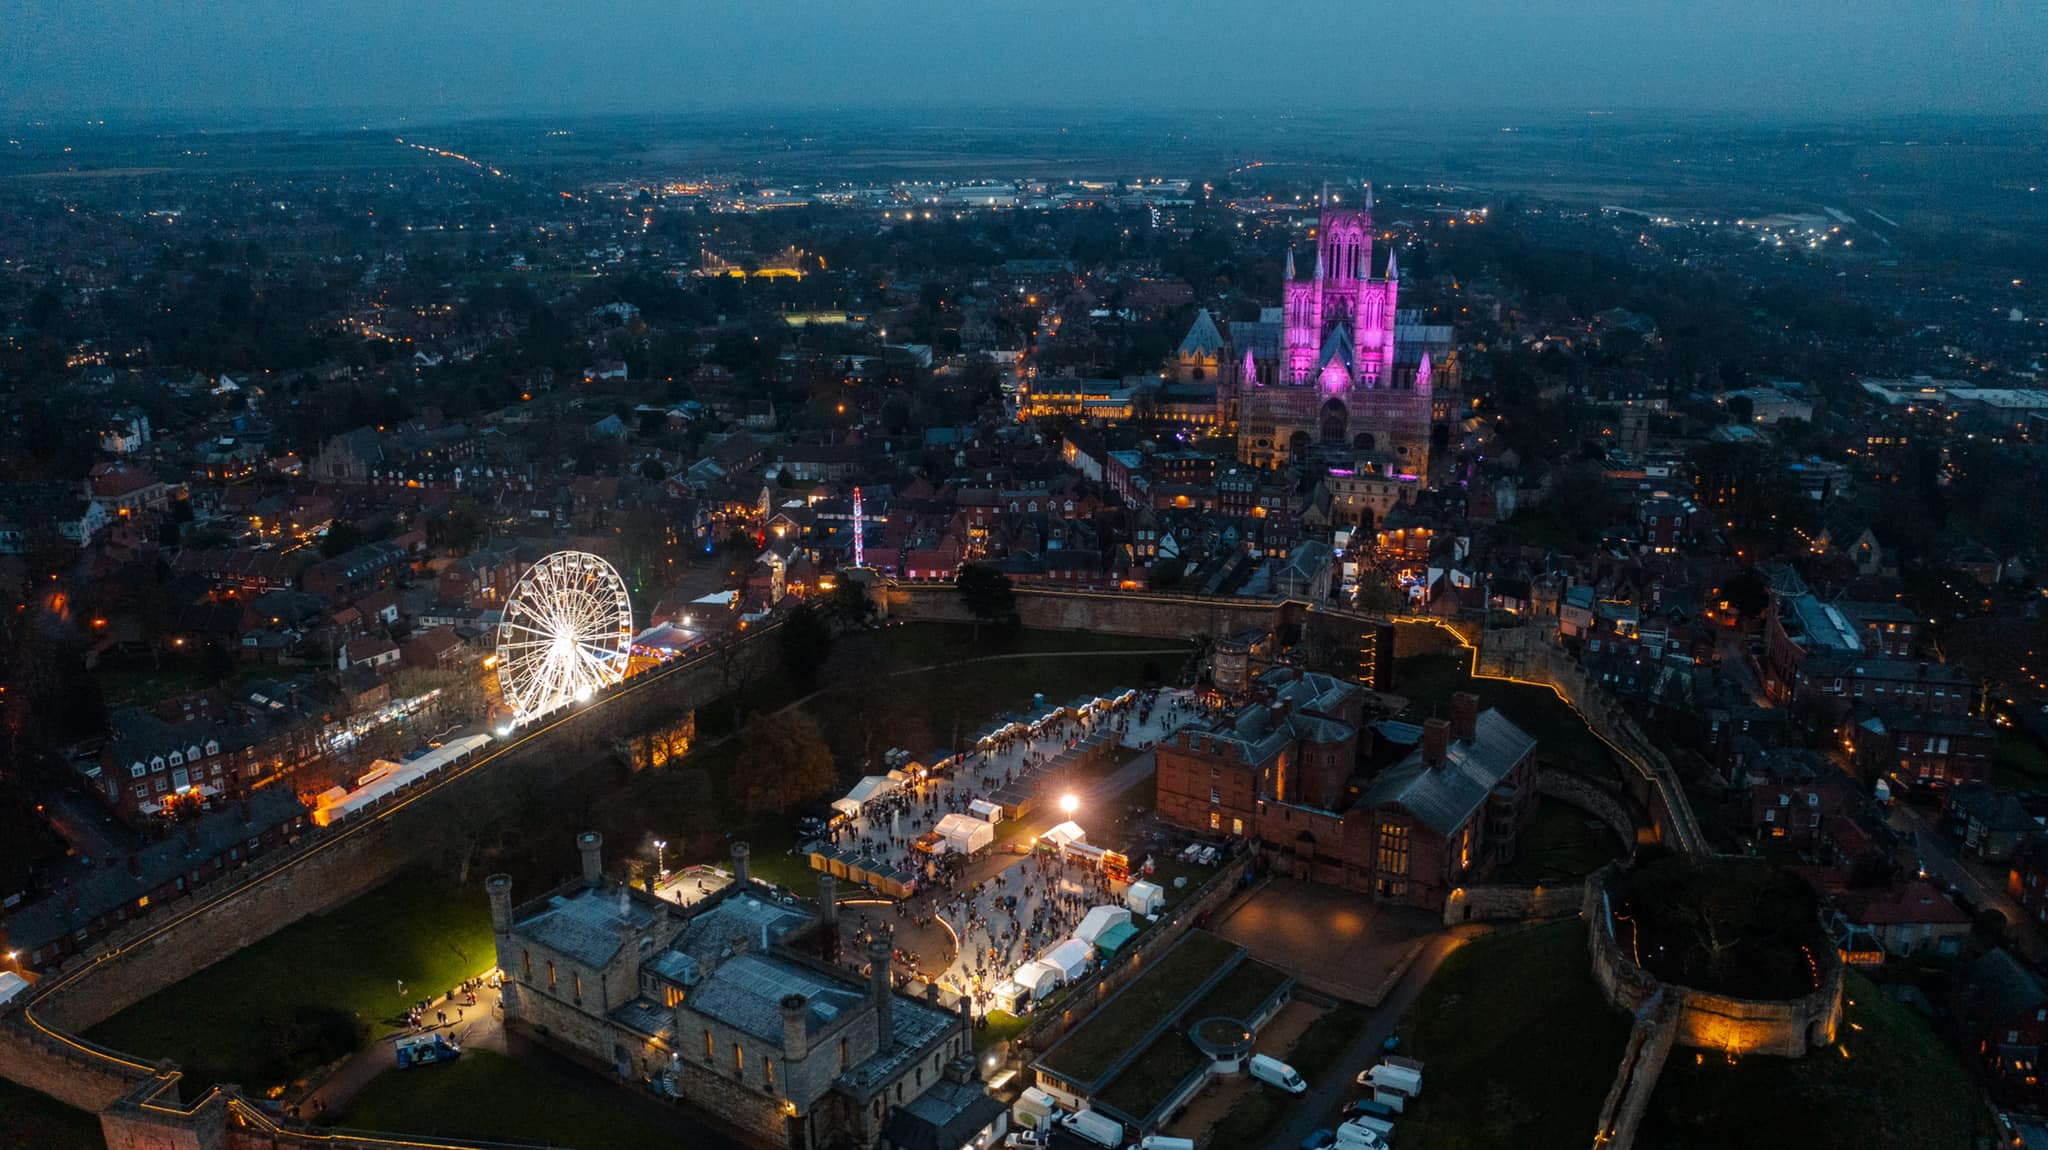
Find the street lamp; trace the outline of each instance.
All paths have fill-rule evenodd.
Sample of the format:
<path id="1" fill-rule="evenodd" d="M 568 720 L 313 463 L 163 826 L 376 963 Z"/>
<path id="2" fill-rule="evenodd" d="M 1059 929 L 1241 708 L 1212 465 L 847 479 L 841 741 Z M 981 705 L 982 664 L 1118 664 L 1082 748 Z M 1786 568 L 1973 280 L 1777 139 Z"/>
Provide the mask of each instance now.
<path id="1" fill-rule="evenodd" d="M 667 844 L 665 840 L 656 839 L 653 844 L 657 851 L 657 886 L 665 874 L 664 857 Z"/>
<path id="2" fill-rule="evenodd" d="M 1069 793 L 1062 796 L 1058 803 L 1062 813 L 1070 818 L 1078 808 L 1078 799 L 1074 794 Z"/>

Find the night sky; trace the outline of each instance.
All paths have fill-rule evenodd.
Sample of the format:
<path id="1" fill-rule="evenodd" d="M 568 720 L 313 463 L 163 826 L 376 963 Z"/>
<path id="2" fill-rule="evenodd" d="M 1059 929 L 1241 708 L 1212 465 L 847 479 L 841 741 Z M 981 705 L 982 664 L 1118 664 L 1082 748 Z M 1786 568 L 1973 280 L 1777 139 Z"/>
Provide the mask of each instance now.
<path id="1" fill-rule="evenodd" d="M 2041 113 L 2048 107 L 2048 5 L 2034 0 L 1570 0 L 1458 0 L 1283 4 L 1099 0 L 1021 4 L 958 0 L 804 3 L 761 0 L 583 3 L 463 0 L 421 2 L 227 3 L 203 0 L 0 0 L 0 114 L 230 114 L 375 110 L 428 114 L 736 111 L 781 108 L 1051 107 L 1148 110 L 1412 108 L 1525 111 L 1638 110 L 1728 112 L 1795 120 L 1918 112 Z"/>

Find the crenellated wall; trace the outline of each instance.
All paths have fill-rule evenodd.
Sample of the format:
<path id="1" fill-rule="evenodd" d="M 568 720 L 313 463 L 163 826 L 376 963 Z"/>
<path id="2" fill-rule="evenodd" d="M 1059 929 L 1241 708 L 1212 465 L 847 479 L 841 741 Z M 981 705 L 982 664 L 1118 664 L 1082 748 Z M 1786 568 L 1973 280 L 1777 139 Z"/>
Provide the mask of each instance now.
<path id="1" fill-rule="evenodd" d="M 1610 865 L 1587 880 L 1582 910 L 1586 917 L 1594 975 L 1611 1004 L 1635 1014 L 1662 989 L 1671 998 L 1677 1044 L 1735 1054 L 1767 1054 L 1790 1058 L 1802 1057 L 1814 1047 L 1832 1044 L 1840 1021 L 1844 974 L 1841 963 L 1829 961 L 1819 988 L 1799 998 L 1780 1000 L 1742 999 L 1664 983 L 1640 967 L 1626 953 L 1609 925 L 1603 894 L 1615 869 Z"/>

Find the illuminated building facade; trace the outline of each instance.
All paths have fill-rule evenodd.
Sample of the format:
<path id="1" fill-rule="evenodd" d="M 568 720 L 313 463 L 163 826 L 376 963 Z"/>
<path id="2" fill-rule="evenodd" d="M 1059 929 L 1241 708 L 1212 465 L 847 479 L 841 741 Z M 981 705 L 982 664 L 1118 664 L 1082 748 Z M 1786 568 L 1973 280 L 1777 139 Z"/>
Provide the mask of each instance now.
<path id="1" fill-rule="evenodd" d="M 1312 274 L 1301 277 L 1289 250 L 1282 307 L 1265 309 L 1258 321 L 1232 323 L 1227 336 L 1206 312 L 1200 314 L 1178 354 L 1181 378 L 1203 378 L 1213 371 L 1230 396 L 1221 406 L 1236 413 L 1239 459 L 1263 467 L 1283 466 L 1314 451 L 1333 460 L 1387 474 L 1427 475 L 1438 390 L 1457 390 L 1457 366 L 1448 328 L 1422 326 L 1417 315 L 1398 310 L 1400 279 L 1397 257 L 1390 251 L 1375 276 L 1371 191 L 1357 207 L 1342 207 L 1325 195 L 1316 232 L 1317 245 Z"/>

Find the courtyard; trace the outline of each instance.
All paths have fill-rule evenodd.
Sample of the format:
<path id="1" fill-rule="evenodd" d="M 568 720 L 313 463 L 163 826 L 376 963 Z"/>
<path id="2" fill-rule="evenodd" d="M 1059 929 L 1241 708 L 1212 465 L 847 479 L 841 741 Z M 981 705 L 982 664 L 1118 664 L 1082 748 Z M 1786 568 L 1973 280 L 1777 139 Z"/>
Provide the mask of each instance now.
<path id="1" fill-rule="evenodd" d="M 1276 877 L 1250 897 L 1240 900 L 1228 916 L 1211 927 L 1220 935 L 1247 948 L 1254 956 L 1295 976 L 1304 985 L 1350 1002 L 1374 1005 L 1381 986 L 1419 943 L 1442 928 L 1440 916 L 1417 908 L 1377 903 L 1367 894 Z"/>

